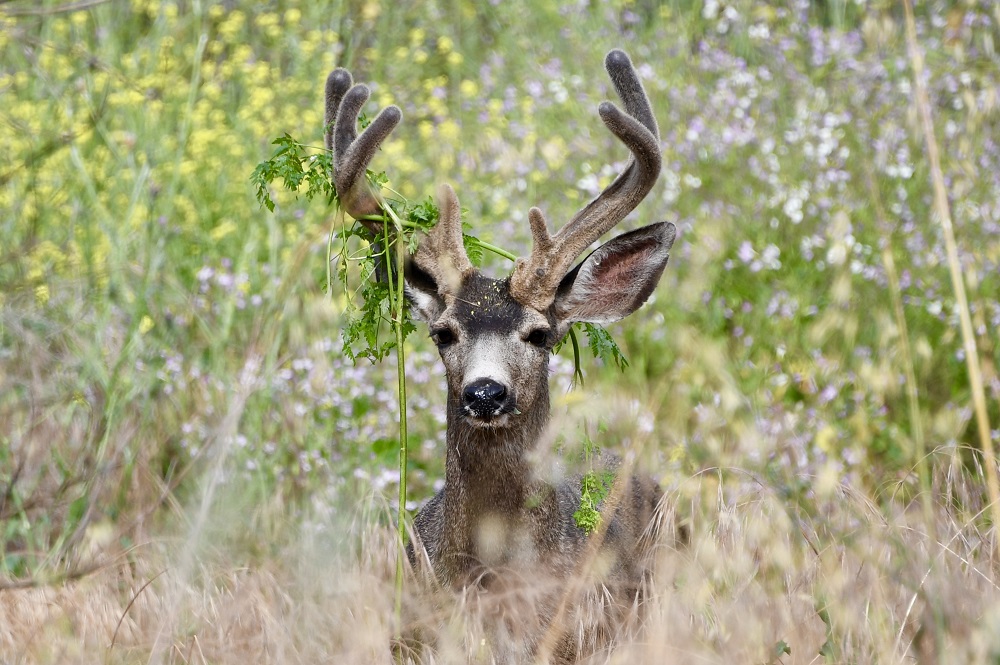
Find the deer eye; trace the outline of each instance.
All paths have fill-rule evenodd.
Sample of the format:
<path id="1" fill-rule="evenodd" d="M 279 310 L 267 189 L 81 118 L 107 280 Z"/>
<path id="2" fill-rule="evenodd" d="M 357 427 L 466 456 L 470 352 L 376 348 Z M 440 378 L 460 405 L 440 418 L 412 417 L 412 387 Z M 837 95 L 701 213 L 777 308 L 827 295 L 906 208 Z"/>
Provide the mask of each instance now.
<path id="1" fill-rule="evenodd" d="M 439 347 L 448 346 L 456 341 L 456 334 L 449 328 L 443 327 L 431 330 L 431 340 Z"/>
<path id="2" fill-rule="evenodd" d="M 544 328 L 537 328 L 533 330 L 525 337 L 525 341 L 537 347 L 545 347 L 548 338 L 549 330 Z"/>

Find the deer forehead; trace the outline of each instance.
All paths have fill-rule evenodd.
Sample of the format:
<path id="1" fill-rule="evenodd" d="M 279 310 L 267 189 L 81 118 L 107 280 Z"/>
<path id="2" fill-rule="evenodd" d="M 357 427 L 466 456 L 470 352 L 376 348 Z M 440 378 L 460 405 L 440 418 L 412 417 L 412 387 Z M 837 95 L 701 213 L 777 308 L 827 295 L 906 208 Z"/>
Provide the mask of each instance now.
<path id="1" fill-rule="evenodd" d="M 444 315 L 452 319 L 467 332 L 484 334 L 503 335 L 547 325 L 551 323 L 545 315 L 520 303 L 511 296 L 509 279 L 494 280 L 477 273 L 470 276 L 464 281 L 461 289 Z"/>

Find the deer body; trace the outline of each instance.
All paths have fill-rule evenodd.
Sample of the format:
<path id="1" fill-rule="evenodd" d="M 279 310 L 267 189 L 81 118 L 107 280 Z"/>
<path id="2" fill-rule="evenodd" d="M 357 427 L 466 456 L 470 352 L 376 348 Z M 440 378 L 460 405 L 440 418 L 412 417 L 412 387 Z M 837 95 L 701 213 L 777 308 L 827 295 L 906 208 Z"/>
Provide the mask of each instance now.
<path id="1" fill-rule="evenodd" d="M 547 361 L 547 350 L 520 349 L 526 322 L 517 318 L 524 310 L 510 297 L 508 280 L 490 280 L 479 276 L 458 295 L 455 316 L 462 329 L 494 330 L 493 339 L 486 338 L 478 343 L 494 347 L 497 358 L 491 358 L 485 349 L 456 350 L 459 356 L 478 355 L 480 364 L 470 368 L 465 363 L 447 364 L 448 380 L 446 477 L 444 487 L 417 515 L 414 526 L 420 547 L 410 546 L 408 553 L 414 566 L 423 554 L 442 583 L 458 588 L 482 583 L 482 578 L 492 579 L 494 570 L 523 571 L 544 569 L 546 575 L 563 578 L 571 574 L 588 540 L 573 518 L 581 499 L 580 477 L 571 477 L 555 485 L 540 477 L 530 459 L 538 443 L 545 438 L 550 413 L 547 374 L 544 365 L 534 372 L 520 371 L 521 384 L 515 388 L 520 404 L 528 404 L 517 416 L 517 427 L 492 427 L 474 423 L 467 418 L 468 399 L 456 388 L 482 379 L 484 374 L 503 375 L 540 362 L 536 355 Z M 617 561 L 626 564 L 644 526 L 648 524 L 659 495 L 654 484 L 635 477 L 631 485 L 642 490 L 613 515 L 603 543 Z M 505 330 L 516 332 L 505 340 L 500 333 Z"/>
<path id="2" fill-rule="evenodd" d="M 662 495 L 655 482 L 643 477 L 616 478 L 615 504 L 601 513 L 606 525 L 596 542 L 577 526 L 573 516 L 582 501 L 579 476 L 554 481 L 539 473 L 532 461 L 537 447 L 549 438 L 548 359 L 553 347 L 576 321 L 603 324 L 619 320 L 643 305 L 662 275 L 676 231 L 669 223 L 652 224 L 619 236 L 599 247 L 571 270 L 572 263 L 588 246 L 627 215 L 653 187 L 660 168 L 658 132 L 648 101 L 629 58 L 617 49 L 607 55 L 606 66 L 626 111 L 606 101 L 598 108 L 603 122 L 633 153 L 626 170 L 600 195 L 551 236 L 540 209 L 528 212 L 534 246 L 530 256 L 518 260 L 510 277 L 494 280 L 475 270 L 464 251 L 458 200 L 448 185 L 440 190 L 440 219 L 403 268 L 412 317 L 427 323 L 445 367 L 448 385 L 446 474 L 444 487 L 417 515 L 408 555 L 416 569 L 430 570 L 441 585 L 458 591 L 481 590 L 501 597 L 493 639 L 494 655 L 499 662 L 519 662 L 553 647 L 542 642 L 565 599 L 566 582 L 582 575 L 618 596 L 624 606 L 633 604 L 647 565 L 644 536 Z M 357 136 L 357 116 L 369 96 L 366 87 L 353 84 L 346 70 L 336 70 L 327 81 L 327 143 L 334 153 L 334 181 L 342 205 L 355 219 L 381 212 L 364 176 L 369 160 L 402 117 L 396 107 L 384 109 L 361 135 Z M 578 647 L 567 636 L 554 651 L 562 662 L 575 662 Z M 581 569 L 595 551 L 600 571 Z M 377 238 L 382 229 L 378 222 L 362 221 Z"/>

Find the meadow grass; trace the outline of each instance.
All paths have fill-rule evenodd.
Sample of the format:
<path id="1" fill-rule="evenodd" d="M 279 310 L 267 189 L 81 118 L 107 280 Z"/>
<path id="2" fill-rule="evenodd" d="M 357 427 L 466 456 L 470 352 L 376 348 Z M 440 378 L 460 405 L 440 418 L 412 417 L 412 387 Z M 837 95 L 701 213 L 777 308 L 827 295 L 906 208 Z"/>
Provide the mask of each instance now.
<path id="1" fill-rule="evenodd" d="M 681 229 L 669 266 L 650 304 L 612 330 L 631 363 L 627 370 L 585 361 L 585 387 L 569 390 L 573 363 L 565 352 L 552 360 L 554 411 L 568 442 L 596 436 L 658 478 L 691 539 L 685 547 L 663 545 L 643 630 L 620 637 L 611 662 L 1000 662 L 1000 568 L 982 447 L 1000 445 L 1000 84 L 1000 10 L 990 1 L 917 5 L 913 35 L 923 54 L 927 103 L 920 107 L 902 7 L 892 3 L 549 2 L 309 3 L 107 2 L 76 8 L 48 1 L 0 3 L 0 473 L 0 663 L 389 662 L 393 623 L 397 467 L 395 361 L 353 364 L 341 349 L 345 312 L 362 285 L 325 294 L 327 239 L 337 220 L 331 207 L 276 189 L 273 214 L 257 204 L 248 177 L 282 133 L 322 146 L 322 83 L 333 66 L 344 65 L 374 88 L 369 116 L 390 102 L 401 106 L 405 120 L 375 159 L 404 197 L 420 201 L 442 181 L 454 185 L 477 236 L 520 255 L 528 248 L 527 209 L 538 204 L 559 225 L 611 180 L 628 155 L 600 125 L 595 106 L 612 95 L 600 63 L 609 48 L 624 47 L 639 68 L 662 129 L 665 174 L 623 229 L 666 219 Z M 444 385 L 432 344 L 420 332 L 407 339 L 410 514 L 431 495 L 443 472 Z M 489 661 L 465 601 L 410 581 L 403 614 L 436 642 L 435 662 Z M 954 297 L 944 214 L 954 227 L 954 266 L 968 293 L 965 307 Z M 941 154 L 937 201 L 923 114 Z M 970 387 L 969 360 L 983 376 L 980 396 Z M 493 257 L 486 267 L 500 275 L 511 264 Z M 960 333 L 965 315 L 975 346 Z"/>

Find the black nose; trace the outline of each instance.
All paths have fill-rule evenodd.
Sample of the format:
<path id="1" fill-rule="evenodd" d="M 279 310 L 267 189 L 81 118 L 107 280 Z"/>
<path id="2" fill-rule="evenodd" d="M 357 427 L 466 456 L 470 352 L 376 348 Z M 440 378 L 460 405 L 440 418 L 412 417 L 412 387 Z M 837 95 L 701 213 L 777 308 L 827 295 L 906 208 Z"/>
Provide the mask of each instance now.
<path id="1" fill-rule="evenodd" d="M 504 408 L 508 395 L 506 387 L 499 383 L 490 379 L 479 379 L 467 385 L 463 391 L 463 404 L 467 411 L 478 417 L 484 417 L 493 415 Z"/>

